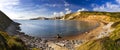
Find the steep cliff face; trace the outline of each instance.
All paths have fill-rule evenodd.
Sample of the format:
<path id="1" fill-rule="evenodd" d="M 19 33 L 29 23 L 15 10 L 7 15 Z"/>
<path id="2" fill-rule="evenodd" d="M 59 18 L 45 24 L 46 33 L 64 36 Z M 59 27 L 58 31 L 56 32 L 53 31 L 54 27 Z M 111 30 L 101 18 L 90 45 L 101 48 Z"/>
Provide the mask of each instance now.
<path id="1" fill-rule="evenodd" d="M 5 31 L 5 29 L 13 22 L 10 18 L 9 19 L 7 15 L 5 15 L 1 10 L 0 13 L 0 50 L 26 50 L 24 43 L 18 38 L 14 36 L 9 36 Z"/>
<path id="2" fill-rule="evenodd" d="M 0 12 L 0 30 L 5 30 L 11 23 L 12 22 L 13 22 L 10 18 L 1 11 Z"/>

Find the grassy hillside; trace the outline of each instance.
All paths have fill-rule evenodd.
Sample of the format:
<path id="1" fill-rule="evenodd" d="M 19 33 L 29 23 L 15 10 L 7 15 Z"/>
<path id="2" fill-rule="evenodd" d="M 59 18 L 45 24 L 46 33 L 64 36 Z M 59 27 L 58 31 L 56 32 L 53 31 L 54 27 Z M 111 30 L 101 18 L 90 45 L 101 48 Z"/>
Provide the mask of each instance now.
<path id="1" fill-rule="evenodd" d="M 78 46 L 77 50 L 120 50 L 120 23 L 115 26 L 114 27 L 115 30 L 112 32 L 111 33 L 109 37 L 104 37 L 100 39 L 92 40 L 91 40 L 83 44 L 79 47 Z M 116 24 L 115 22 L 114 26 Z"/>
<path id="2" fill-rule="evenodd" d="M 5 29 L 12 23 L 10 22 L 14 22 L 9 18 L 8 19 L 8 15 L 7 17 L 1 10 L 0 13 L 0 50 L 26 50 L 26 48 L 24 44 L 20 39 L 15 37 L 16 36 L 9 36 L 5 31 Z"/>
<path id="3" fill-rule="evenodd" d="M 110 22 L 114 22 L 114 24 L 111 26 L 111 29 L 115 29 L 114 31 L 110 33 L 110 36 L 109 37 L 103 37 L 104 38 L 96 39 L 96 40 L 90 40 L 90 41 L 86 42 L 80 46 L 79 47 L 77 47 L 77 50 L 120 50 L 120 12 L 82 12 L 82 14 L 84 14 L 84 15 L 86 16 L 86 15 L 91 15 L 92 14 L 92 15 L 105 15 L 107 16 L 110 17 Z M 86 19 L 87 17 L 85 17 Z M 87 14 L 85 15 L 85 14 Z M 100 19 L 101 19 L 101 18 Z"/>
<path id="4" fill-rule="evenodd" d="M 95 11 L 82 11 L 82 12 L 75 12 L 75 13 L 71 13 L 64 16 L 61 19 L 63 19 L 63 20 L 85 20 L 85 19 L 88 19 L 88 17 L 91 17 L 92 21 L 94 17 L 96 20 L 115 21 L 119 20 L 120 17 L 120 12 L 95 12 Z M 91 17 L 92 15 L 93 17 Z M 104 16 L 105 18 L 103 18 Z M 94 16 L 95 16 L 95 17 Z"/>
<path id="5" fill-rule="evenodd" d="M 13 36 L 8 36 L 7 33 L 3 32 L 0 31 L 0 50 L 26 50 L 24 43 L 18 38 L 17 38 Z"/>
<path id="6" fill-rule="evenodd" d="M 79 47 L 78 46 L 77 50 L 120 50 L 120 49 L 119 45 L 120 47 L 119 43 L 118 45 L 117 42 L 113 40 L 108 37 L 103 38 L 89 41 L 83 44 Z"/>

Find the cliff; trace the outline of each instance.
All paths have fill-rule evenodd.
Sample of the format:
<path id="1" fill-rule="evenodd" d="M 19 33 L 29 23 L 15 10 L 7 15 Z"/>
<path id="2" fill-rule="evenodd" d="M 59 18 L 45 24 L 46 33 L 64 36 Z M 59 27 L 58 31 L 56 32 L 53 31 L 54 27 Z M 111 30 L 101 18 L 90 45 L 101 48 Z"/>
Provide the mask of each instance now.
<path id="1" fill-rule="evenodd" d="M 111 29 L 114 29 L 114 31 L 110 33 L 109 34 L 107 37 L 103 37 L 98 39 L 91 40 L 87 42 L 86 42 L 75 49 L 78 50 L 120 50 L 120 21 L 117 22 L 115 22 L 111 27 Z M 117 24 L 116 25 L 116 23 L 117 23 Z"/>
<path id="2" fill-rule="evenodd" d="M 0 12 L 0 28 L 1 30 L 5 30 L 11 23 L 12 22 L 14 22 L 9 18 L 1 11 Z"/>
<path id="3" fill-rule="evenodd" d="M 82 11 L 84 12 L 79 12 L 68 14 L 62 17 L 61 20 L 92 20 L 96 21 L 109 23 L 110 22 L 114 22 L 111 27 L 112 28 L 109 28 L 114 30 L 107 35 L 109 36 L 102 37 L 97 39 L 93 39 L 88 41 L 77 47 L 76 46 L 76 50 L 120 50 L 120 46 L 119 48 L 120 44 L 120 19 L 119 21 L 120 17 L 120 12 L 94 12 Z"/>
<path id="4" fill-rule="evenodd" d="M 0 50 L 26 50 L 24 43 L 18 38 L 17 37 L 8 35 L 7 32 L 4 31 L 9 27 L 10 24 L 14 22 L 15 21 L 13 21 L 9 18 L 7 17 L 9 16 L 5 15 L 1 10 L 0 12 Z"/>
<path id="5" fill-rule="evenodd" d="M 61 20 L 104 20 L 109 21 L 110 19 L 109 20 L 110 14 L 110 12 L 100 12 L 88 11 L 83 11 L 81 12 L 77 12 L 68 14 L 62 17 Z"/>

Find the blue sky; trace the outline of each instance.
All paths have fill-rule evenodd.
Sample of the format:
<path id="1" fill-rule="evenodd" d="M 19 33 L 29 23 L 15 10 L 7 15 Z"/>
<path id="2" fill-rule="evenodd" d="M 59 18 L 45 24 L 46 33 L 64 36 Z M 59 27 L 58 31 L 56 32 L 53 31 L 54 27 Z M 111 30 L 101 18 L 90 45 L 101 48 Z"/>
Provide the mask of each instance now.
<path id="1" fill-rule="evenodd" d="M 0 10 L 1 10 L 5 13 L 12 19 L 26 19 L 38 17 L 49 17 L 60 16 L 64 16 L 62 15 L 66 14 L 79 11 L 100 11 L 115 12 L 120 12 L 120 0 L 1 0 L 0 3 Z"/>

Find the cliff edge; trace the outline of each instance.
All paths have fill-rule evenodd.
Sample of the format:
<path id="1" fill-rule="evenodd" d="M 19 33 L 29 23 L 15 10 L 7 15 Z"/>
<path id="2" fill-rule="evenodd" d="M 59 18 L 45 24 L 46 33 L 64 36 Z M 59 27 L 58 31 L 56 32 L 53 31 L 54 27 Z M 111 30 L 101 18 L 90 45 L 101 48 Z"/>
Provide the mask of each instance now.
<path id="1" fill-rule="evenodd" d="M 22 39 L 16 38 L 18 37 L 8 35 L 8 34 L 5 30 L 12 24 L 10 23 L 14 23 L 14 21 L 13 21 L 6 15 L 1 11 L 0 12 L 0 50 L 26 50 L 26 48 L 24 44 L 21 40 Z"/>

